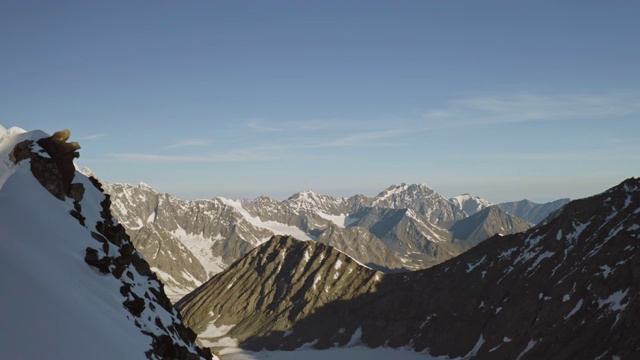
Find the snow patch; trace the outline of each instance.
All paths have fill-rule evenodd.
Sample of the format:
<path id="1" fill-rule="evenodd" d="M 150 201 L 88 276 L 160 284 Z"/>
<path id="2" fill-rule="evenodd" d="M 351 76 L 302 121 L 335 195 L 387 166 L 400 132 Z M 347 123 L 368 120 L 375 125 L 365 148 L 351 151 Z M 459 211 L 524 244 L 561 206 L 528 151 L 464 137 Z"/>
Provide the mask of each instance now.
<path id="1" fill-rule="evenodd" d="M 524 355 L 534 347 L 537 342 L 538 341 L 530 340 L 526 347 L 525 348 L 518 356 L 516 359 L 516 360 L 520 360 Z"/>
<path id="2" fill-rule="evenodd" d="M 608 298 L 599 300 L 599 309 L 606 305 L 609 310 L 616 311 L 623 311 L 629 303 L 622 304 L 622 300 L 626 298 L 629 288 L 624 291 L 620 290 L 613 293 Z"/>
<path id="3" fill-rule="evenodd" d="M 539 255 L 532 265 L 528 268 L 527 272 L 529 272 L 535 269 L 540 263 L 544 259 L 552 257 L 555 253 L 548 251 L 545 252 Z"/>
<path id="4" fill-rule="evenodd" d="M 576 304 L 572 310 L 564 317 L 565 320 L 569 318 L 575 314 L 581 307 L 583 303 L 583 299 L 580 299 Z"/>
<path id="5" fill-rule="evenodd" d="M 352 347 L 356 345 L 361 342 L 360 341 L 362 336 L 362 329 L 363 328 L 359 327 L 354 332 L 351 338 L 347 344 L 346 343 L 345 347 Z"/>
<path id="6" fill-rule="evenodd" d="M 220 234 L 213 238 L 207 238 L 199 234 L 190 234 L 180 227 L 179 227 L 170 234 L 178 239 L 198 260 L 209 276 L 212 276 L 223 271 L 226 267 L 221 257 L 214 256 L 212 252 L 211 248 L 216 241 L 224 239 Z"/>
<path id="7" fill-rule="evenodd" d="M 612 269 L 607 265 L 603 265 L 599 267 L 603 270 L 602 275 L 605 279 L 609 276 L 612 271 Z"/>
<path id="8" fill-rule="evenodd" d="M 334 215 L 327 214 L 323 212 L 316 212 L 316 214 L 322 218 L 330 221 L 336 225 L 341 228 L 345 228 L 352 224 L 353 223 L 358 220 L 357 218 L 353 218 L 346 214 Z"/>
<path id="9" fill-rule="evenodd" d="M 301 240 L 313 240 L 310 236 L 299 228 L 297 227 L 269 220 L 270 221 L 263 221 L 258 217 L 253 216 L 245 209 L 240 201 L 231 200 L 221 197 L 217 197 L 222 203 L 232 208 L 240 214 L 248 222 L 255 227 L 265 229 L 270 231 L 276 235 L 289 235 Z M 261 244 L 253 244 L 257 246 Z"/>
<path id="10" fill-rule="evenodd" d="M 471 263 L 467 264 L 468 268 L 466 271 L 468 273 L 475 269 L 476 267 L 485 262 L 486 258 L 486 255 L 474 263 L 472 265 Z"/>

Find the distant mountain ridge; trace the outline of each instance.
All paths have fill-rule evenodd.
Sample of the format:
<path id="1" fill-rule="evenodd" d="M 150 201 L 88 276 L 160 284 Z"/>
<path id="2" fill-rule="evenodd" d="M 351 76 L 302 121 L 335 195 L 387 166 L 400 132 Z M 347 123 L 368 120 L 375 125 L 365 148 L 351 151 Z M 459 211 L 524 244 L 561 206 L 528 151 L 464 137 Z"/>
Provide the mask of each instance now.
<path id="1" fill-rule="evenodd" d="M 485 208 L 464 219 L 457 222 L 450 228 L 454 238 L 461 241 L 470 248 L 494 235 L 506 235 L 525 231 L 530 228 L 529 223 L 517 217 L 511 215 L 502 210 L 499 205 L 493 205 Z"/>
<path id="2" fill-rule="evenodd" d="M 569 198 L 565 198 L 542 204 L 539 204 L 526 199 L 521 201 L 501 203 L 497 205 L 504 211 L 529 222 L 530 224 L 535 225 L 539 223 L 552 213 L 560 209 L 567 204 L 570 200 Z"/>
<path id="3" fill-rule="evenodd" d="M 473 209 L 485 206 L 490 202 L 470 195 L 458 197 L 458 202 L 445 198 L 425 184 L 403 184 L 391 186 L 372 198 L 359 194 L 348 198 L 337 198 L 308 191 L 300 192 L 281 202 L 264 195 L 252 201 L 239 201 L 218 197 L 208 200 L 184 200 L 157 192 L 147 185 L 105 184 L 105 190 L 112 195 L 112 210 L 130 235 L 132 240 L 165 283 L 167 293 L 174 302 L 274 235 L 291 235 L 304 240 L 313 239 L 333 246 L 372 268 L 390 272 L 427 268 L 455 256 L 488 237 L 497 233 L 508 234 L 523 228 L 506 226 L 491 228 L 480 221 L 472 224 L 487 229 L 476 232 L 472 241 L 461 242 L 455 239 L 450 227 L 470 215 L 462 208 L 475 204 Z M 493 220 L 502 223 L 514 223 L 509 220 Z"/>
<path id="4" fill-rule="evenodd" d="M 470 359 L 634 359 L 640 356 L 640 202 L 640 179 L 631 178 L 600 194 L 568 203 L 557 215 L 546 223 L 521 233 L 490 238 L 457 257 L 425 270 L 399 274 L 386 274 L 367 269 L 342 258 L 338 251 L 314 242 L 302 242 L 283 237 L 274 237 L 201 286 L 178 303 L 186 322 L 198 329 L 226 329 L 217 335 L 238 338 L 241 347 L 249 349 L 295 349 L 303 346 L 319 348 L 360 345 L 376 347 L 410 348 L 437 356 Z M 242 306 L 233 301 L 243 296 Z M 211 316 L 198 316 L 211 311 Z M 501 211 L 496 208 L 484 211 Z"/>

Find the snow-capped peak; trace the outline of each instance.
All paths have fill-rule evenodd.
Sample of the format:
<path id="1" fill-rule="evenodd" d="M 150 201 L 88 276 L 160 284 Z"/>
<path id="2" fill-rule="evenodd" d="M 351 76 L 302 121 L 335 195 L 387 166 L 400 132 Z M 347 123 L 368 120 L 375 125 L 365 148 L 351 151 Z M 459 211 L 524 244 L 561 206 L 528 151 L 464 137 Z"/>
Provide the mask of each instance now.
<path id="1" fill-rule="evenodd" d="M 465 193 L 454 197 L 450 199 L 451 203 L 459 209 L 462 210 L 469 215 L 473 215 L 483 209 L 491 206 L 492 204 L 488 201 L 484 199 L 477 196 L 472 195 L 468 193 Z"/>
<path id="2" fill-rule="evenodd" d="M 145 190 L 155 192 L 155 190 L 149 185 L 143 182 L 139 182 L 138 187 L 139 188 L 143 190 Z"/>

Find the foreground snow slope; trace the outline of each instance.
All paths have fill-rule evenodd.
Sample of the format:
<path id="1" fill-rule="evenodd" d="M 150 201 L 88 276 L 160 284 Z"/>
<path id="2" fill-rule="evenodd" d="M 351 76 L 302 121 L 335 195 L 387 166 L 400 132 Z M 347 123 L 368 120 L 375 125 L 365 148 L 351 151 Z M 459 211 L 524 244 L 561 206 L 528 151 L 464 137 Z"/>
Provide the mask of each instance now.
<path id="1" fill-rule="evenodd" d="M 100 246 L 93 235 L 98 237 L 97 222 L 104 219 L 100 203 L 105 197 L 88 178 L 76 172 L 73 182 L 84 186 L 81 204 L 85 225 L 69 214 L 74 208 L 74 201 L 68 196 L 63 201 L 53 196 L 34 176 L 30 167 L 32 159 L 25 159 L 15 164 L 9 156 L 16 144 L 26 140 L 38 140 L 48 135 L 41 132 L 26 132 L 17 128 L 6 130 L 0 126 L 0 285 L 0 359 L 157 359 L 165 357 L 151 350 L 158 337 L 170 338 L 169 342 L 181 345 L 195 352 L 195 346 L 185 342 L 170 329 L 180 322 L 175 311 L 156 302 L 156 296 L 148 294 L 161 292 L 161 285 L 151 277 L 142 275 L 132 266 L 125 267 L 125 275 L 120 278 L 88 265 L 84 258 L 91 248 L 103 248 L 115 259 L 121 249 L 110 244 Z M 128 294 L 137 294 L 145 297 L 140 316 L 135 316 L 123 306 L 125 286 L 131 288 Z M 29 149 L 47 160 L 49 155 L 34 142 Z M 129 241 L 122 241 L 123 248 Z"/>
<path id="2" fill-rule="evenodd" d="M 74 207 L 68 202 L 61 202 L 46 191 L 26 169 L 19 169 L 0 188 L 0 218 L 2 222 L 0 229 L 0 280 L 2 284 L 2 319 L 0 326 L 0 353 L 4 359 L 78 359 L 90 354 L 93 359 L 135 358 L 146 359 L 144 354 L 151 346 L 150 340 L 132 325 L 122 304 L 113 294 L 118 294 L 121 283 L 112 277 L 106 277 L 91 269 L 84 261 L 84 255 L 87 244 L 87 230 L 67 213 Z"/>

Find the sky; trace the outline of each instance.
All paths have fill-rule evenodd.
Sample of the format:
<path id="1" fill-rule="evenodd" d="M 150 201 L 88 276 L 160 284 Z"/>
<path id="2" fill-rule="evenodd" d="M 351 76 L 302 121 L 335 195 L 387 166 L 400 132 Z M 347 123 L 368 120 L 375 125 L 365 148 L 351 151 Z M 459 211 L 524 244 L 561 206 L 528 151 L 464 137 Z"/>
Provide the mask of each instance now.
<path id="1" fill-rule="evenodd" d="M 77 166 L 90 168 L 104 182 L 147 183 L 157 190 L 185 198 L 252 198 L 265 194 L 281 200 L 303 189 L 334 196 L 375 195 L 394 183 L 425 183 L 446 197 L 468 192 L 494 202 L 528 199 L 539 202 L 594 195 L 640 173 L 640 2 L 636 1 L 303 1 L 0 1 L 0 125 L 50 132 L 68 128 L 82 147 Z"/>

